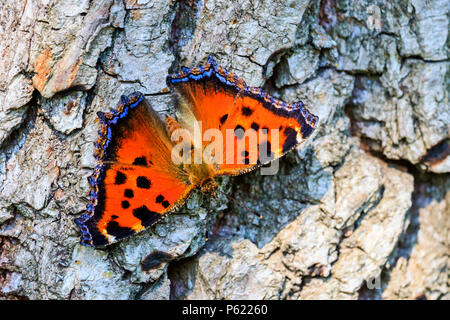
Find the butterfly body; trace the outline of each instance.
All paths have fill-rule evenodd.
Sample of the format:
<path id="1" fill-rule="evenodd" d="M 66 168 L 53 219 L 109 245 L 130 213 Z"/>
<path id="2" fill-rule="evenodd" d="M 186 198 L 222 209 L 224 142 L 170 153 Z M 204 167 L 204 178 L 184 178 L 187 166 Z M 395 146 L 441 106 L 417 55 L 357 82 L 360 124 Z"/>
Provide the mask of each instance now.
<path id="1" fill-rule="evenodd" d="M 121 98 L 118 108 L 109 113 L 98 113 L 100 126 L 95 155 L 98 163 L 89 181 L 91 188 L 86 214 L 75 220 L 82 233 L 81 244 L 97 247 L 105 246 L 132 235 L 158 222 L 169 213 L 178 209 L 195 188 L 199 188 L 203 193 L 215 196 L 218 185 L 214 178 L 225 175 L 239 175 L 255 169 L 280 157 L 297 146 L 309 137 L 317 124 L 318 118 L 307 111 L 302 103 L 287 104 L 264 93 L 260 88 L 248 87 L 242 79 L 220 67 L 210 57 L 207 64 L 198 68 L 183 68 L 181 73 L 168 76 L 167 83 L 175 94 L 177 118 L 167 117 L 164 122 L 139 92 Z"/>
<path id="2" fill-rule="evenodd" d="M 206 180 L 201 184 L 201 189 L 202 193 L 207 194 L 205 195 L 210 195 L 215 198 L 216 196 L 217 198 L 216 190 L 217 190 L 219 186 L 217 182 L 213 179 L 215 178 L 211 178 Z"/>

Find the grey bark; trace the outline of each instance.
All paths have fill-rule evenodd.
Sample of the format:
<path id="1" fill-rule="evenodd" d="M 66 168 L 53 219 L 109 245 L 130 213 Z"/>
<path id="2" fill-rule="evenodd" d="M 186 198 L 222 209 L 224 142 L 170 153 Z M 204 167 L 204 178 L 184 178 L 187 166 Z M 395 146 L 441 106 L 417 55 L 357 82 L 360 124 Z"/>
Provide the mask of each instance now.
<path id="1" fill-rule="evenodd" d="M 449 299 L 450 178 L 448 0 L 357 1 L 309 0 L 206 1 L 86 0 L 15 1 L 7 0 L 0 3 L 0 269 L 0 298 L 55 299 L 378 299 Z M 208 54 L 214 54 L 218 63 L 242 77 L 248 85 L 265 86 L 270 93 L 288 102 L 301 101 L 321 119 L 319 129 L 306 145 L 281 159 L 279 174 L 265 177 L 256 172 L 220 181 L 219 197 L 213 200 L 196 192 L 182 209 L 154 227 L 103 251 L 79 245 L 79 232 L 73 221 L 86 207 L 89 189 L 87 178 L 96 164 L 93 153 L 97 133 L 96 112 L 114 108 L 120 96 L 139 89 L 161 115 L 173 112 L 173 101 L 164 81 L 168 72 L 176 72 L 181 65 L 194 66 L 204 61 Z M 155 251 L 167 253 L 162 261 L 150 261 Z M 204 238 L 206 225 L 215 232 L 209 241 Z M 263 215 L 262 220 L 249 213 L 249 209 Z M 231 194 L 238 202 L 230 201 L 224 194 Z"/>

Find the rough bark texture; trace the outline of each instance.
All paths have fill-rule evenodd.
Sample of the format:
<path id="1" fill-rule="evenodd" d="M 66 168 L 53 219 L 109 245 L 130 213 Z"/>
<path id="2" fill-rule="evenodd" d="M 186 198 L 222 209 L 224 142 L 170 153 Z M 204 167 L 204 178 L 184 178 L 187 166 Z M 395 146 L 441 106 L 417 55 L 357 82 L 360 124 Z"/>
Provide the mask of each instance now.
<path id="1" fill-rule="evenodd" d="M 450 183 L 448 1 L 444 0 L 361 1 L 255 0 L 234 1 L 216 0 L 89 0 L 5 0 L 0 3 L 0 264 L 0 297 L 31 299 L 310 299 L 314 298 L 337 299 L 449 299 Z M 193 66 L 202 62 L 212 53 L 220 64 L 241 76 L 249 85 L 264 86 L 270 93 L 289 102 L 300 100 L 321 119 L 319 128 L 307 145 L 280 160 L 280 172 L 274 176 L 263 176 L 256 172 L 222 181 L 218 200 L 194 194 L 183 209 L 153 228 L 105 250 L 97 250 L 79 245 L 79 233 L 73 221 L 85 208 L 89 189 L 87 178 L 96 164 L 92 153 L 97 134 L 96 112 L 114 108 L 120 96 L 139 89 L 161 114 L 173 112 L 173 103 L 164 78 L 181 65 Z M 212 231 L 210 242 L 205 242 L 205 227 Z M 230 201 L 222 194 L 231 194 L 238 202 Z M 262 220 L 248 210 L 260 212 Z"/>

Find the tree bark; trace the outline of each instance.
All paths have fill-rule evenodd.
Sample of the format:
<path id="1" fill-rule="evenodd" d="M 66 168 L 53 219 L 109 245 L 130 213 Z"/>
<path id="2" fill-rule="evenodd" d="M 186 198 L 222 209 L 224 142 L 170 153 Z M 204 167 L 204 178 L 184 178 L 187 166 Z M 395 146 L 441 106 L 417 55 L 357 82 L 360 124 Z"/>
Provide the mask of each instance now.
<path id="1" fill-rule="evenodd" d="M 250 1 L 142 0 L 36 0 L 20 1 L 4 0 L 0 5 L 0 176 L 0 298 L 49 299 L 450 299 L 448 280 L 450 217 L 450 150 L 448 90 L 449 77 L 448 0 L 413 1 L 267 0 Z M 168 73 L 177 72 L 182 65 L 197 66 L 211 53 L 220 65 L 242 77 L 249 86 L 263 86 L 268 92 L 288 102 L 303 101 L 309 110 L 320 117 L 319 127 L 306 145 L 282 158 L 278 175 L 264 176 L 258 171 L 221 181 L 217 200 L 195 193 L 181 210 L 146 231 L 101 251 L 79 245 L 80 233 L 73 220 L 85 210 L 90 189 L 87 180 L 96 164 L 93 144 L 97 137 L 96 112 L 115 108 L 121 95 L 140 90 L 161 115 L 173 113 L 173 100 L 164 80 Z M 206 227 L 214 231 L 210 241 L 204 239 Z M 258 212 L 263 218 L 255 217 L 249 210 Z"/>

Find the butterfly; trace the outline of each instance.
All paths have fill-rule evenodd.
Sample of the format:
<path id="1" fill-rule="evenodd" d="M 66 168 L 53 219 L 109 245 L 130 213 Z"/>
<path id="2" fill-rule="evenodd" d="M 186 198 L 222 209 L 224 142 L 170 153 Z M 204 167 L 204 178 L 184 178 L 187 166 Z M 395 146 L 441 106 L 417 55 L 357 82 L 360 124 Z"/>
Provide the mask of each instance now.
<path id="1" fill-rule="evenodd" d="M 81 244 L 94 247 L 102 247 L 126 238 L 151 226 L 182 206 L 193 190 L 199 188 L 206 194 L 214 195 L 218 185 L 214 178 L 225 175 L 234 176 L 248 172 L 279 158 L 309 138 L 320 120 L 305 108 L 302 102 L 288 104 L 267 94 L 260 88 L 247 86 L 241 78 L 217 65 L 211 55 L 206 64 L 196 68 L 181 67 L 181 73 L 167 76 L 167 83 L 175 97 L 176 119 L 167 115 L 164 122 L 140 92 L 121 97 L 117 109 L 108 113 L 98 112 L 99 129 L 95 155 L 98 163 L 88 180 L 91 188 L 85 214 L 75 220 L 81 231 Z"/>

